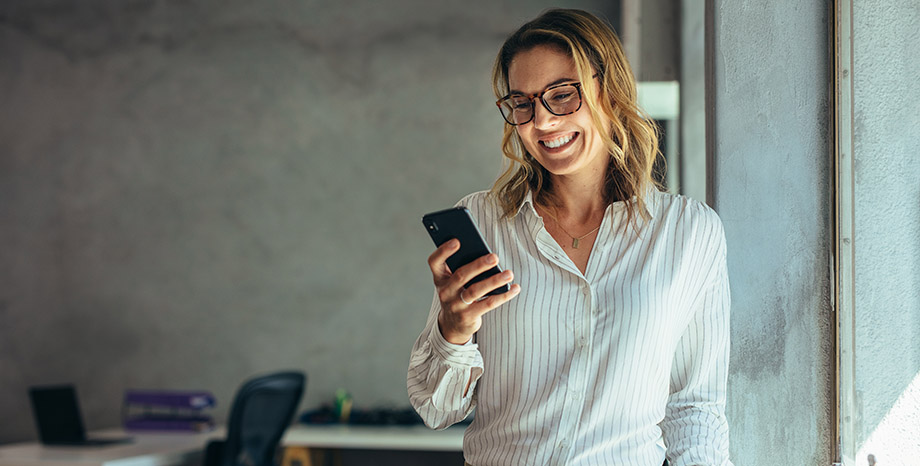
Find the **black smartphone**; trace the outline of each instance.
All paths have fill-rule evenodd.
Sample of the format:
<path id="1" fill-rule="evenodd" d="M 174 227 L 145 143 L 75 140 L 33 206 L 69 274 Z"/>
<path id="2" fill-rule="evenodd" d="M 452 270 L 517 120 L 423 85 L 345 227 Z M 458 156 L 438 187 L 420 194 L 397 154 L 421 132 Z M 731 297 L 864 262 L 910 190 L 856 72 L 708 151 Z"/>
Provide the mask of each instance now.
<path id="1" fill-rule="evenodd" d="M 460 241 L 460 249 L 448 258 L 446 262 L 451 271 L 455 271 L 462 266 L 490 253 L 490 249 L 484 240 L 468 209 L 464 207 L 457 207 L 430 213 L 423 216 L 422 220 L 426 230 L 438 248 L 448 240 L 455 238 Z M 472 284 L 502 272 L 497 265 L 478 275 L 465 284 L 465 288 Z M 507 283 L 487 293 L 487 295 L 495 295 L 507 292 L 511 289 Z"/>

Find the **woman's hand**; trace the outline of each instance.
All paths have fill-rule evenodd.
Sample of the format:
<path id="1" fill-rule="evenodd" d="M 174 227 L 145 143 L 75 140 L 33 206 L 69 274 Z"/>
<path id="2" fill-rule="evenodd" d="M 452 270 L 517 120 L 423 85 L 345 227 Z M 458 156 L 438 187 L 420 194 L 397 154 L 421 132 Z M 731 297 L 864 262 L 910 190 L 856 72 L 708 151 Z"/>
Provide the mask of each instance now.
<path id="1" fill-rule="evenodd" d="M 492 290 L 513 281 L 513 272 L 507 270 L 471 285 L 464 290 L 463 284 L 499 263 L 496 254 L 485 255 L 451 272 L 446 263 L 447 259 L 459 249 L 461 243 L 456 239 L 451 239 L 440 246 L 428 259 L 442 309 L 438 317 L 439 328 L 443 337 L 450 343 L 461 345 L 469 341 L 482 324 L 482 315 L 515 297 L 520 291 L 520 285 L 512 284 L 508 292 L 483 298 Z"/>

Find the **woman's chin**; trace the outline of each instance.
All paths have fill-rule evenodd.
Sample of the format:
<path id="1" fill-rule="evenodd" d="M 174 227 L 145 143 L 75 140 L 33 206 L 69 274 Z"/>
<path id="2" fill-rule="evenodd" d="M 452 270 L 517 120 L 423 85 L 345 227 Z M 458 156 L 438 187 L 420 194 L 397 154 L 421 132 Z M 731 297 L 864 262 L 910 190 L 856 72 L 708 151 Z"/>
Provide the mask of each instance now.
<path id="1" fill-rule="evenodd" d="M 583 154 L 575 150 L 570 150 L 554 154 L 541 152 L 537 160 L 548 172 L 555 176 L 561 176 L 570 175 L 578 172 L 585 168 L 587 164 Z"/>

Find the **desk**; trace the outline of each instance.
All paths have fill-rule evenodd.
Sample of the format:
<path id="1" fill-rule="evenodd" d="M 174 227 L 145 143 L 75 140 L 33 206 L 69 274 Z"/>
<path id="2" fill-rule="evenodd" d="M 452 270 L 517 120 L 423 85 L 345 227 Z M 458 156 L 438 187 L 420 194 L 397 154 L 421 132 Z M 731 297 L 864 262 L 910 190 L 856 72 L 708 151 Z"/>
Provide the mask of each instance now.
<path id="1" fill-rule="evenodd" d="M 68 446 L 44 446 L 35 442 L 4 445 L 0 447 L 0 466 L 171 466 L 200 465 L 206 443 L 211 439 L 225 436 L 222 430 L 205 433 L 196 433 L 126 432 L 117 429 L 90 433 L 91 438 L 117 437 L 130 436 L 135 439 L 132 443 L 97 446 L 76 447 Z"/>
<path id="2" fill-rule="evenodd" d="M 425 451 L 462 451 L 463 437 L 466 426 L 454 426 L 441 431 L 432 430 L 424 426 L 367 426 L 345 425 L 295 425 L 287 430 L 281 442 L 284 447 L 295 447 L 343 449 L 377 449 Z"/>
<path id="3" fill-rule="evenodd" d="M 123 432 L 120 428 L 90 433 L 92 437 L 121 437 L 127 435 L 134 437 L 134 443 L 109 445 L 100 447 L 48 447 L 35 442 L 4 445 L 0 446 L 0 466 L 180 466 L 201 464 L 204 447 L 212 438 L 223 438 L 226 432 L 222 429 L 206 433 Z M 454 426 L 442 431 L 433 431 L 424 426 L 314 426 L 296 425 L 287 430 L 282 440 L 286 458 L 297 460 L 303 465 L 309 465 L 309 449 L 361 449 L 461 452 L 465 426 Z"/>
<path id="4" fill-rule="evenodd" d="M 312 465 L 310 449 L 359 449 L 461 452 L 466 425 L 454 426 L 441 431 L 435 431 L 423 426 L 367 426 L 345 425 L 297 425 L 289 428 L 282 439 L 281 445 L 285 447 L 283 465 L 292 465 L 298 463 L 303 466 Z"/>

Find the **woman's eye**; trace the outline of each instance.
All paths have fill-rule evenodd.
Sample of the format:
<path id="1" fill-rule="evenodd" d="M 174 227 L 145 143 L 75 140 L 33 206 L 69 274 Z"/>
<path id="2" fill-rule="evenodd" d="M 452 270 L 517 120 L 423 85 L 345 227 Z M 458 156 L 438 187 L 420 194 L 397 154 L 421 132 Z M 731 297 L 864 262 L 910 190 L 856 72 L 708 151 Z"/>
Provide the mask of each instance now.
<path id="1" fill-rule="evenodd" d="M 561 102 L 565 101 L 569 99 L 573 96 L 573 92 L 560 92 L 562 93 L 555 94 L 551 96 L 550 100 L 556 102 Z"/>
<path id="2" fill-rule="evenodd" d="M 520 111 L 526 110 L 529 108 L 530 102 L 528 101 L 512 101 L 511 103 L 511 107 L 513 110 Z"/>

